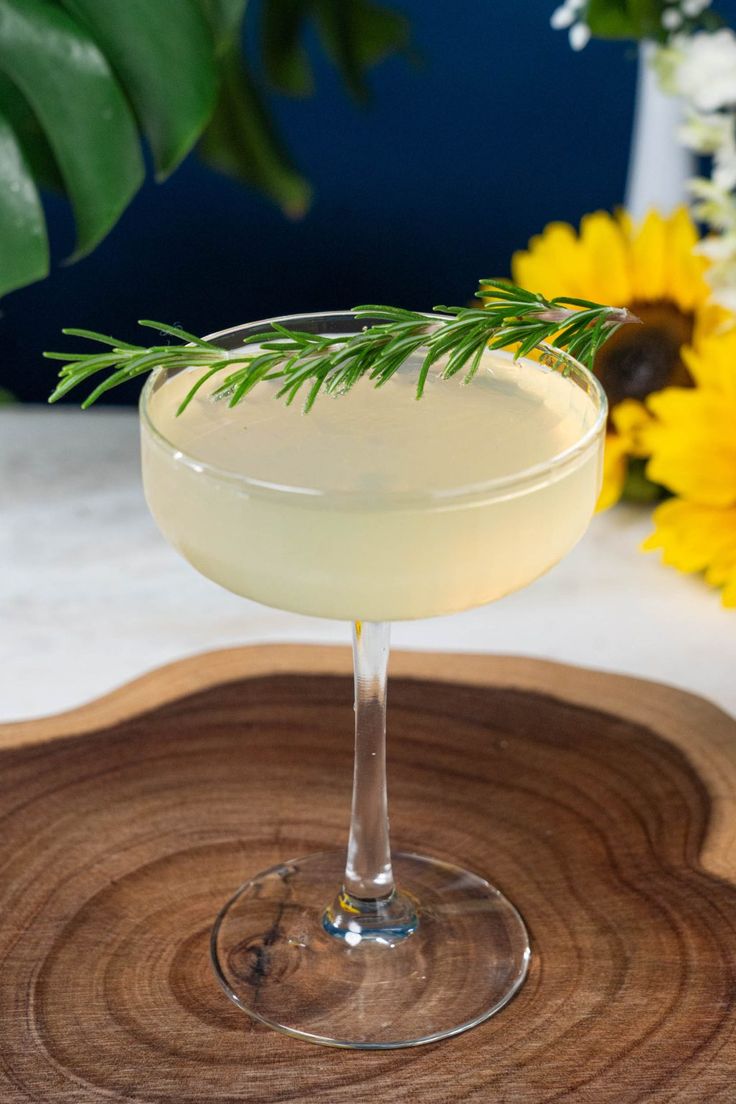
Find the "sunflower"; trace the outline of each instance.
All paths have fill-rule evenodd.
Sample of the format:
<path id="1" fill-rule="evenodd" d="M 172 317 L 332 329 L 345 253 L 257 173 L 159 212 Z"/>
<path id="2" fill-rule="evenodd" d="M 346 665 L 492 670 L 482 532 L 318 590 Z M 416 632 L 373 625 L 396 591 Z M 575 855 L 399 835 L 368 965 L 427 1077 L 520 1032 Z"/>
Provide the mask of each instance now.
<path id="1" fill-rule="evenodd" d="M 569 224 L 554 222 L 530 242 L 527 250 L 515 253 L 511 264 L 514 282 L 549 296 L 567 295 L 628 307 L 643 320 L 642 327 L 624 327 L 608 341 L 598 354 L 594 368 L 607 392 L 611 408 L 600 510 L 616 503 L 627 485 L 636 498 L 657 496 L 660 491 L 640 478 L 645 450 L 637 445 L 637 424 L 647 418 L 640 404 L 652 393 L 668 387 L 690 387 L 692 380 L 684 347 L 712 332 L 722 323 L 723 311 L 708 304 L 709 288 L 703 276 L 709 261 L 693 252 L 699 236 L 688 211 L 683 206 L 667 217 L 652 210 L 638 227 L 624 211 L 614 216 L 601 211 L 583 217 L 578 233 Z"/>
<path id="2" fill-rule="evenodd" d="M 672 386 L 649 398 L 646 405 L 652 417 L 638 428 L 640 444 L 650 455 L 647 465 L 647 475 L 677 495 L 654 510 L 655 531 L 644 544 L 645 549 L 661 549 L 663 561 L 685 572 L 703 572 L 707 583 L 723 589 L 723 605 L 736 607 L 736 332 L 703 339 L 694 349 L 685 351 L 685 361 L 695 385 L 691 390 Z"/>

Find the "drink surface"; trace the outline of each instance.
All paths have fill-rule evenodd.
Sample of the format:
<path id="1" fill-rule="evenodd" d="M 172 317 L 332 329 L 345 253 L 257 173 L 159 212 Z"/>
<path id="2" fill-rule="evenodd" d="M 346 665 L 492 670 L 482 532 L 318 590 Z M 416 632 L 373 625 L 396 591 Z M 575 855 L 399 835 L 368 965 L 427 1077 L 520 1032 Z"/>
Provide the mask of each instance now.
<path id="1" fill-rule="evenodd" d="M 486 354 L 477 378 L 466 387 L 459 376 L 445 382 L 432 374 L 422 400 L 414 399 L 419 358 L 410 361 L 381 389 L 364 379 L 343 396 L 321 395 L 308 415 L 302 414 L 299 399 L 290 407 L 275 397 L 276 383 L 259 384 L 238 407 L 212 399 L 207 384 L 179 418 L 175 412 L 200 370 L 185 371 L 158 384 L 148 398 L 149 420 L 178 453 L 158 442 L 144 425 L 144 478 L 149 505 L 165 535 L 201 572 L 237 593 L 278 607 L 324 616 L 366 620 L 403 619 L 449 612 L 487 602 L 527 583 L 558 561 L 583 533 L 592 512 L 598 488 L 600 449 L 596 444 L 567 464 L 506 487 L 487 485 L 548 464 L 577 445 L 597 419 L 596 402 L 574 382 L 531 361 L 514 361 L 509 354 Z"/>

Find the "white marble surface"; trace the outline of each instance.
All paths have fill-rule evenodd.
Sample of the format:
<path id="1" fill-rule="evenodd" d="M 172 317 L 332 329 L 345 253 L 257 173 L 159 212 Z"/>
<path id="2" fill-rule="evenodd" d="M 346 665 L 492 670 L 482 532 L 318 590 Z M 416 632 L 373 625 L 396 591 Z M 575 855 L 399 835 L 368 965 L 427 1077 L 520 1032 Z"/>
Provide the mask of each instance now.
<path id="1" fill-rule="evenodd" d="M 226 593 L 191 569 L 163 542 L 147 512 L 140 485 L 136 416 L 132 411 L 78 411 L 29 407 L 0 410 L 0 720 L 41 715 L 73 707 L 167 661 L 211 648 L 262 641 L 349 642 L 348 626 L 268 609 Z M 395 647 L 526 654 L 655 679 L 700 693 L 736 713 L 736 682 L 733 669 L 736 615 L 722 610 L 717 596 L 696 579 L 683 577 L 637 550 L 650 525 L 644 511 L 620 509 L 595 519 L 586 538 L 565 561 L 531 587 L 492 606 L 441 619 L 396 625 L 392 636 Z"/>

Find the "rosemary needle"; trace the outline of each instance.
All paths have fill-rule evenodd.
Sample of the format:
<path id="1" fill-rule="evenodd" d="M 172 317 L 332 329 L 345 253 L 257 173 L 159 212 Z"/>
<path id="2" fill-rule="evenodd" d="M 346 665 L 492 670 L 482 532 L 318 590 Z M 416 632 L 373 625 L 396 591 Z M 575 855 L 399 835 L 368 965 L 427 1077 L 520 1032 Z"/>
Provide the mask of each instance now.
<path id="1" fill-rule="evenodd" d="M 516 356 L 526 355 L 545 341 L 592 367 L 598 349 L 622 325 L 640 321 L 627 310 L 565 296 L 548 299 L 504 280 L 481 280 L 477 295 L 484 305 L 475 307 L 435 307 L 431 314 L 371 303 L 353 308 L 352 315 L 367 322 L 359 332 L 342 336 L 327 336 L 290 329 L 276 322 L 260 338 L 257 352 L 227 352 L 220 346 L 174 326 L 147 320 L 140 323 L 182 343 L 139 347 L 95 332 L 76 328 L 62 331 L 102 344 L 108 348 L 90 354 L 47 352 L 43 356 L 65 362 L 59 372 L 59 382 L 48 400 L 53 403 L 100 372 L 105 374 L 81 405 L 86 409 L 106 391 L 159 367 L 170 370 L 186 367 L 201 367 L 205 370 L 180 405 L 180 414 L 206 381 L 220 375 L 213 394 L 228 397 L 231 406 L 240 403 L 261 379 L 279 380 L 278 395 L 291 403 L 306 386 L 305 410 L 309 410 L 320 393 L 344 393 L 366 375 L 379 387 L 387 382 L 411 354 L 421 350 L 424 355 L 417 382 L 417 397 L 421 397 L 429 370 L 441 358 L 446 358 L 440 375 L 446 379 L 466 369 L 467 382 L 477 372 L 484 349 L 512 348 Z"/>

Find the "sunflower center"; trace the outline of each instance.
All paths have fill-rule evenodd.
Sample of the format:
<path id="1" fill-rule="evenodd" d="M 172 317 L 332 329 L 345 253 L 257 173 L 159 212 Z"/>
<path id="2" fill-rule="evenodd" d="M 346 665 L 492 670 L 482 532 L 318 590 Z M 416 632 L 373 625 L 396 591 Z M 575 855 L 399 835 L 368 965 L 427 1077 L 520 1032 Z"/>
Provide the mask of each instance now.
<path id="1" fill-rule="evenodd" d="M 688 386 L 693 382 L 680 356 L 680 349 L 691 340 L 694 322 L 693 315 L 682 311 L 670 300 L 634 302 L 628 306 L 642 321 L 642 326 L 624 326 L 605 344 L 596 357 L 595 371 L 606 391 L 611 407 L 628 398 L 643 400 L 646 396 L 667 386 Z"/>

